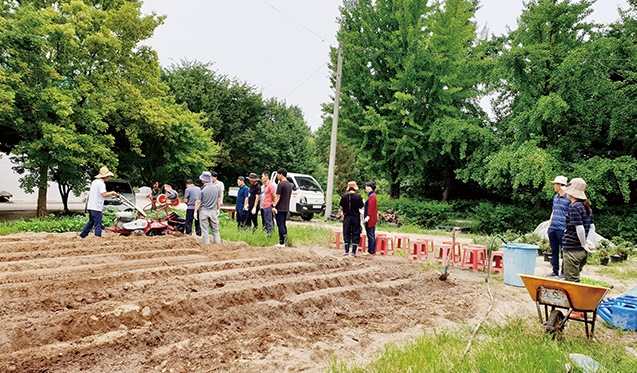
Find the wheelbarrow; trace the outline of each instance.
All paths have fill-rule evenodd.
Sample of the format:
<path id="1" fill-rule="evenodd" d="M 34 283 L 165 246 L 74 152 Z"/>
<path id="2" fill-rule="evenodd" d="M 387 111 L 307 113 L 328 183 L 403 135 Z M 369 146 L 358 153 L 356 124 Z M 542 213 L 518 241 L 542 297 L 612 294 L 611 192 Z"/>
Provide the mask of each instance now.
<path id="1" fill-rule="evenodd" d="M 584 323 L 587 339 L 593 337 L 598 305 L 610 289 L 605 287 L 589 285 L 523 274 L 518 274 L 522 279 L 527 290 L 533 301 L 535 301 L 540 322 L 542 328 L 550 333 L 562 332 L 569 320 L 577 321 Z M 565 316 L 559 309 L 567 310 Z M 544 319 L 542 313 L 541 306 L 544 306 Z M 588 319 L 591 312 L 593 317 Z"/>

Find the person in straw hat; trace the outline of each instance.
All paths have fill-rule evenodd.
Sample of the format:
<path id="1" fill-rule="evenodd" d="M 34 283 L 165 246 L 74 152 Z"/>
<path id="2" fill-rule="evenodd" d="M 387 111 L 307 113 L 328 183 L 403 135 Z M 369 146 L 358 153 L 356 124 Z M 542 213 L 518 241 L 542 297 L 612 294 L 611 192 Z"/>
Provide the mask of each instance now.
<path id="1" fill-rule="evenodd" d="M 107 167 L 101 167 L 99 174 L 95 176 L 95 179 L 91 185 L 87 205 L 87 209 L 89 216 L 89 220 L 80 234 L 79 238 L 85 238 L 94 226 L 95 231 L 95 236 L 101 237 L 102 229 L 102 214 L 104 203 L 104 198 L 118 195 L 116 191 L 107 192 L 105 182 L 114 174 L 109 171 Z"/>
<path id="2" fill-rule="evenodd" d="M 557 194 L 553 197 L 552 213 L 549 222 L 547 233 L 548 238 L 551 249 L 551 257 L 552 273 L 545 276 L 552 277 L 564 278 L 563 264 L 561 274 L 560 271 L 560 254 L 562 243 L 562 239 L 566 225 L 565 220 L 568 213 L 571 202 L 562 188 L 568 183 L 567 178 L 563 176 L 558 176 L 550 183 L 553 183 L 554 190 Z"/>
<path id="3" fill-rule="evenodd" d="M 360 241 L 361 227 L 360 214 L 361 216 L 361 209 L 365 206 L 361 196 L 355 193 L 358 189 L 355 181 L 350 181 L 348 184 L 348 192 L 341 197 L 340 206 L 342 208 L 344 216 L 343 225 L 343 232 L 345 252 L 344 256 L 349 255 L 349 248 L 351 243 L 352 249 L 351 256 L 356 256 L 357 247 Z"/>
<path id="4" fill-rule="evenodd" d="M 566 281 L 576 282 L 580 282 L 580 273 L 587 261 L 588 254 L 586 241 L 594 236 L 595 228 L 592 210 L 585 194 L 586 184 L 584 180 L 580 178 L 574 178 L 562 188 L 567 195 L 571 203 L 568 214 L 566 218 L 566 227 L 562 241 L 564 257 L 564 275 Z"/>

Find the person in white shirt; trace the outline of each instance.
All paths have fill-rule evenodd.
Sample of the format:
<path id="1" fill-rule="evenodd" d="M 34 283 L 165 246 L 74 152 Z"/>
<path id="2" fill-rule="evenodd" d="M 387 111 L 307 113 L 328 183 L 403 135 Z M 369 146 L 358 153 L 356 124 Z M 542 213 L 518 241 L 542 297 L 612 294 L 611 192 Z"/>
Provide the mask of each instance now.
<path id="1" fill-rule="evenodd" d="M 102 229 L 102 214 L 104 203 L 104 198 L 106 197 L 119 195 L 116 191 L 107 192 L 105 182 L 114 174 L 109 171 L 107 167 L 102 167 L 99 173 L 95 178 L 91 185 L 88 200 L 87 209 L 89 216 L 89 220 L 80 234 L 79 238 L 85 238 L 94 226 L 95 232 L 95 236 L 101 237 Z"/>

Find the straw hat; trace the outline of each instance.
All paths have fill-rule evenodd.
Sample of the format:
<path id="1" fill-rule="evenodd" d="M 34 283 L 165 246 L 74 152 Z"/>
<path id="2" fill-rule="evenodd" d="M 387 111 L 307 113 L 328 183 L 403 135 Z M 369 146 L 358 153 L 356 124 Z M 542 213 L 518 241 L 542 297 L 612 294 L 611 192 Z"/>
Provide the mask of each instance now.
<path id="1" fill-rule="evenodd" d="M 571 182 L 565 185 L 562 189 L 564 192 L 570 195 L 575 198 L 580 199 L 586 200 L 587 198 L 584 192 L 586 188 L 586 182 L 581 178 L 576 178 L 571 180 Z"/>
<path id="2" fill-rule="evenodd" d="M 110 177 L 115 175 L 113 173 L 109 171 L 107 167 L 101 167 L 100 170 L 99 174 L 95 176 L 96 179 L 101 178 Z"/>
<path id="3" fill-rule="evenodd" d="M 201 181 L 206 182 L 212 182 L 212 177 L 209 171 L 204 171 L 199 177 Z"/>
<path id="4" fill-rule="evenodd" d="M 564 185 L 568 183 L 568 179 L 566 177 L 562 176 L 558 176 L 552 181 L 549 182 L 555 184 L 560 184 Z"/>
<path id="5" fill-rule="evenodd" d="M 355 189 L 353 190 L 358 190 L 359 188 L 358 189 L 357 185 L 355 181 L 351 181 L 349 182 L 348 183 L 348 191 L 351 188 Z"/>
<path id="6" fill-rule="evenodd" d="M 248 180 L 253 181 L 259 181 L 259 179 L 256 173 L 250 173 L 248 179 Z"/>

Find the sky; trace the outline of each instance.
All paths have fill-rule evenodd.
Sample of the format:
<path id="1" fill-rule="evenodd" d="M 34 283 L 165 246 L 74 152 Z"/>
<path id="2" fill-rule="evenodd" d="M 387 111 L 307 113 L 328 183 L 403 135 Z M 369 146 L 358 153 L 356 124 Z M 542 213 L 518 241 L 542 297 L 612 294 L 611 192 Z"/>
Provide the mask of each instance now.
<path id="1" fill-rule="evenodd" d="M 302 109 L 307 123 L 314 131 L 323 124 L 321 105 L 332 100 L 334 93 L 330 85 L 328 64 L 330 46 L 336 46 L 337 18 L 343 0 L 145 0 L 142 9 L 143 14 L 156 13 L 167 17 L 164 24 L 157 28 L 153 37 L 143 43 L 157 51 L 161 66 L 166 67 L 184 60 L 214 63 L 212 69 L 223 75 L 251 84 L 267 98 L 273 97 Z M 481 8 L 475 13 L 479 31 L 487 26 L 489 33 L 504 34 L 507 26 L 514 30 L 523 7 L 523 0 L 481 0 Z M 593 6 L 594 11 L 588 19 L 600 23 L 609 23 L 618 19 L 617 7 L 628 8 L 626 0 L 598 0 Z"/>

